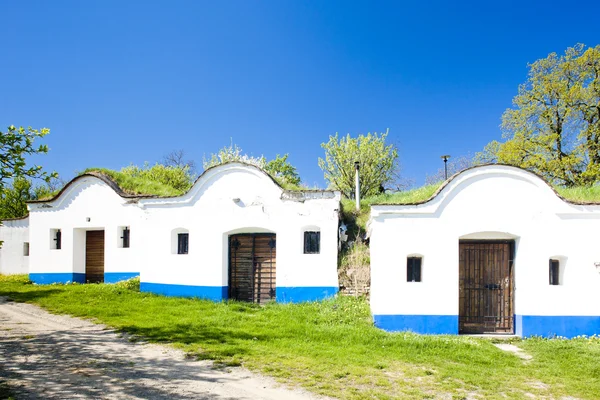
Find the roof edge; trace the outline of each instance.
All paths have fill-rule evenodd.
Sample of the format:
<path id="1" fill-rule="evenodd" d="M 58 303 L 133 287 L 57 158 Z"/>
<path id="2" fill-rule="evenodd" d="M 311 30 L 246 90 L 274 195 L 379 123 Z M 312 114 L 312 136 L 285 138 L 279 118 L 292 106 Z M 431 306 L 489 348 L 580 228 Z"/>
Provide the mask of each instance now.
<path id="1" fill-rule="evenodd" d="M 434 192 L 432 196 L 425 200 L 417 202 L 405 203 L 401 203 L 371 204 L 371 207 L 376 206 L 414 206 L 426 204 L 432 201 L 451 183 L 461 175 L 475 169 L 486 167 L 494 166 L 509 167 L 518 170 L 523 171 L 536 177 L 543 181 L 553 192 L 557 197 L 568 204 L 577 205 L 600 205 L 600 201 L 594 202 L 578 201 L 570 200 L 560 195 L 557 191 L 544 177 L 537 173 L 517 166 L 500 163 L 488 163 L 469 167 L 456 173 L 443 182 L 441 186 Z"/>
<path id="2" fill-rule="evenodd" d="M 146 199 L 172 199 L 184 196 L 191 192 L 198 182 L 209 172 L 224 166 L 237 164 L 246 167 L 252 168 L 262 173 L 266 176 L 280 189 L 285 193 L 334 193 L 337 191 L 325 190 L 291 190 L 283 188 L 274 177 L 261 168 L 252 164 L 236 161 L 232 161 L 210 167 L 202 172 L 195 180 L 187 191 L 178 196 L 163 196 L 147 194 L 141 194 L 135 195 L 127 193 L 110 177 L 104 173 L 92 171 L 79 175 L 70 181 L 55 195 L 51 198 L 43 200 L 33 200 L 25 202 L 28 204 L 41 204 L 53 202 L 57 200 L 73 185 L 78 181 L 87 177 L 93 177 L 99 179 L 105 183 L 117 193 L 122 198 L 131 200 Z"/>

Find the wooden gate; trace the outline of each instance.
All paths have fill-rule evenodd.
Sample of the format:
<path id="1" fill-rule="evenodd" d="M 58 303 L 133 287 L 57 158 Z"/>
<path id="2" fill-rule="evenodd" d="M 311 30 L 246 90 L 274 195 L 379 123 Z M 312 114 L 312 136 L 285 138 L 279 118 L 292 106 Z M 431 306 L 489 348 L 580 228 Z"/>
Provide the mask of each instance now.
<path id="1" fill-rule="evenodd" d="M 95 283 L 104 282 L 104 230 L 98 231 L 86 231 L 86 260 L 85 264 L 86 282 Z"/>
<path id="2" fill-rule="evenodd" d="M 459 246 L 459 333 L 513 333 L 513 303 L 514 299 L 513 268 L 514 241 L 490 241 L 480 242 L 460 241 Z"/>
<path id="3" fill-rule="evenodd" d="M 262 304 L 275 298 L 276 278 L 276 234 L 269 234 L 246 234 L 230 235 L 229 240 L 229 298 L 241 301 L 253 302 Z"/>

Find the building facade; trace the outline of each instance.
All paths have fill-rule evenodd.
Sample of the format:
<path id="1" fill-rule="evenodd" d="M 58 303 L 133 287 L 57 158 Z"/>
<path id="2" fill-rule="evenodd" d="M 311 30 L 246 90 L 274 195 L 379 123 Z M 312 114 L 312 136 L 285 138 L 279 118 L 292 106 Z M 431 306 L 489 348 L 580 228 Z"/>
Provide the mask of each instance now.
<path id="1" fill-rule="evenodd" d="M 389 331 L 410 331 L 431 334 L 485 333 L 514 334 L 520 336 L 572 336 L 600 334 L 600 204 L 576 204 L 563 199 L 539 176 L 511 166 L 491 165 L 467 169 L 450 180 L 429 200 L 415 205 L 372 205 L 369 230 L 371 258 L 371 308 L 376 326 Z"/>
<path id="2" fill-rule="evenodd" d="M 125 194 L 113 181 L 101 174 L 85 174 L 74 179 L 52 200 L 29 203 L 30 279 L 39 284 L 61 282 L 114 282 L 140 275 L 142 291 L 171 295 L 206 298 L 218 301 L 230 298 L 261 303 L 271 300 L 290 302 L 318 300 L 334 295 L 338 291 L 337 268 L 337 250 L 340 198 L 339 192 L 323 191 L 286 191 L 267 174 L 255 166 L 238 163 L 230 163 L 211 168 L 204 172 L 186 194 L 176 197 L 134 196 Z"/>

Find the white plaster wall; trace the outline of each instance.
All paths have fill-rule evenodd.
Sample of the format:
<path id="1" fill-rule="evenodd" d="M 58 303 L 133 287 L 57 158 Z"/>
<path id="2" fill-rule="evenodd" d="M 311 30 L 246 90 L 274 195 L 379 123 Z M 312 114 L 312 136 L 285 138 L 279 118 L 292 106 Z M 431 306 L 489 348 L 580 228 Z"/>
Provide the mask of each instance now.
<path id="1" fill-rule="evenodd" d="M 437 197 L 425 204 L 414 206 L 372 206 L 371 225 L 371 306 L 373 314 L 402 315 L 458 315 L 458 239 L 514 239 L 516 243 L 516 255 L 514 264 L 515 284 L 515 315 L 600 315 L 600 275 L 593 264 L 600 261 L 600 206 L 594 205 L 583 206 L 570 204 L 558 198 L 545 182 L 536 176 L 520 169 L 504 166 L 487 166 L 466 171 L 452 180 Z M 422 283 L 406 282 L 406 257 L 416 254 L 423 255 Z M 551 286 L 548 282 L 548 259 L 562 257 L 561 286 Z"/>
<path id="2" fill-rule="evenodd" d="M 23 218 L 25 219 L 3 221 L 0 227 L 0 239 L 3 243 L 0 249 L 0 274 L 24 274 L 29 272 L 29 256 L 25 256 L 24 251 L 24 243 L 29 241 L 29 218 Z"/>
<path id="3" fill-rule="evenodd" d="M 135 204 L 130 204 L 103 181 L 95 177 L 87 176 L 73 182 L 57 200 L 47 203 L 30 203 L 30 237 L 31 241 L 30 262 L 30 273 L 85 272 L 85 230 L 105 230 L 105 272 L 139 272 L 141 255 L 146 251 L 143 244 L 141 224 L 144 214 Z M 117 226 L 130 226 L 131 232 L 130 248 L 118 248 L 118 240 L 121 234 L 117 232 Z M 50 229 L 62 229 L 62 248 L 58 250 L 51 246 Z"/>
<path id="4" fill-rule="evenodd" d="M 272 232 L 277 234 L 277 286 L 319 286 L 338 287 L 337 270 L 337 245 L 338 217 L 340 194 L 336 193 L 332 198 L 324 198 L 322 193 L 302 195 L 303 201 L 282 200 L 282 189 L 263 172 L 255 168 L 240 164 L 228 164 L 210 170 L 203 174 L 189 192 L 181 197 L 130 201 L 122 198 L 102 180 L 94 177 L 84 177 L 72 183 L 60 198 L 50 203 L 30 203 L 32 249 L 30 273 L 85 272 L 85 230 L 105 229 L 105 272 L 141 272 L 141 282 L 203 286 L 226 286 L 228 277 L 228 235 L 235 233 Z M 303 231 L 304 227 L 319 228 L 321 232 L 321 254 L 303 254 Z M 189 253 L 185 255 L 172 254 L 172 232 L 181 228 L 189 231 Z M 131 247 L 124 249 L 118 246 L 118 226 L 131 226 Z M 50 229 L 62 229 L 62 250 L 57 250 L 50 247 Z"/>
<path id="5" fill-rule="evenodd" d="M 301 202 L 281 199 L 282 191 L 272 180 L 259 170 L 238 164 L 231 164 L 208 171 L 186 196 L 170 199 L 149 199 L 139 201 L 148 217 L 144 221 L 146 248 L 154 250 L 146 253 L 141 278 L 143 282 L 206 286 L 228 286 L 228 235 L 238 233 L 272 232 L 277 235 L 277 265 L 276 274 L 277 286 L 322 286 L 337 287 L 337 241 L 339 194 L 330 199 L 314 199 Z M 303 232 L 305 227 L 318 227 L 321 232 L 321 254 L 303 254 Z M 189 230 L 189 253 L 185 255 L 171 254 L 171 234 L 177 227 Z"/>

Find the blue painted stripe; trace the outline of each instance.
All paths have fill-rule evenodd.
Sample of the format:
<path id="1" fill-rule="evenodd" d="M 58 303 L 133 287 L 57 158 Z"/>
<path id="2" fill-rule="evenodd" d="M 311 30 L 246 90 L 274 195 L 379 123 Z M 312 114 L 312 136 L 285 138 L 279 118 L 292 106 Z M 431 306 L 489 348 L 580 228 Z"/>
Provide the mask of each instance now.
<path id="1" fill-rule="evenodd" d="M 515 321 L 516 333 L 518 336 L 527 337 L 533 336 L 552 337 L 558 336 L 571 338 L 582 335 L 590 336 L 594 335 L 600 335 L 600 316 L 542 316 L 516 315 Z"/>
<path id="2" fill-rule="evenodd" d="M 104 277 L 104 282 L 107 283 L 115 283 L 133 278 L 137 277 L 141 274 L 138 272 L 105 272 Z"/>
<path id="3" fill-rule="evenodd" d="M 215 301 L 221 301 L 227 298 L 227 286 L 195 286 L 187 285 L 165 284 L 157 283 L 141 282 L 140 287 L 140 291 L 147 292 L 168 296 L 189 297 L 194 297 L 207 299 Z"/>
<path id="4" fill-rule="evenodd" d="M 458 315 L 374 315 L 374 324 L 379 328 L 388 331 L 410 331 L 421 334 L 458 334 Z"/>
<path id="5" fill-rule="evenodd" d="M 77 282 L 80 283 L 85 283 L 85 273 L 29 273 L 29 279 L 33 282 L 37 284 L 69 283 Z"/>
<path id="6" fill-rule="evenodd" d="M 322 300 L 334 296 L 338 291 L 338 287 L 276 287 L 276 301 L 283 303 L 295 303 Z"/>

